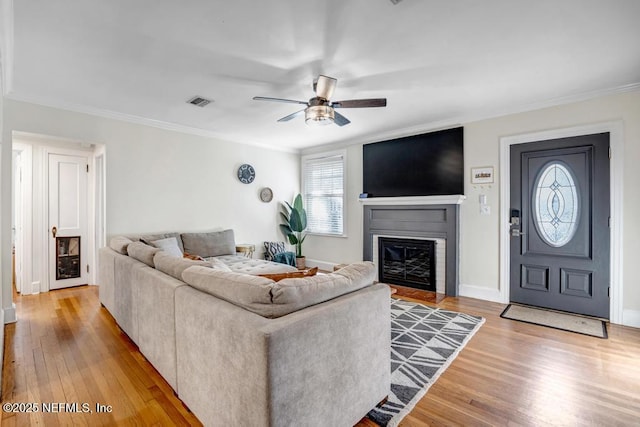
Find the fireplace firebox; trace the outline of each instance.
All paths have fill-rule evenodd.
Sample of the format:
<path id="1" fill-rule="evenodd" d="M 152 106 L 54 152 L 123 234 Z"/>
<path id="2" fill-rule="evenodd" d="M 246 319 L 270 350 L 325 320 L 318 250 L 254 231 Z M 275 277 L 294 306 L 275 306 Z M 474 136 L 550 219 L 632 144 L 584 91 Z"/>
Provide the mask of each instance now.
<path id="1" fill-rule="evenodd" d="M 379 237 L 378 242 L 378 269 L 379 282 L 401 285 L 436 292 L 436 276 L 435 241 L 431 240 Z"/>

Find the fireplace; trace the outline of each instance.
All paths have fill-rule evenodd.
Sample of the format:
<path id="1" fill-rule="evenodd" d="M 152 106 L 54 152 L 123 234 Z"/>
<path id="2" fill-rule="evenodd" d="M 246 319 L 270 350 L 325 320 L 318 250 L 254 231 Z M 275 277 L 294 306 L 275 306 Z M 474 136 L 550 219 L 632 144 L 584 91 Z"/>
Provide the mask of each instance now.
<path id="1" fill-rule="evenodd" d="M 431 240 L 379 237 L 378 242 L 378 276 L 380 281 L 386 283 L 406 286 L 436 292 L 436 276 L 435 241 Z"/>
<path id="2" fill-rule="evenodd" d="M 445 196 L 441 197 L 432 196 L 423 198 L 398 198 L 360 199 L 363 205 L 363 259 L 372 261 L 379 264 L 379 238 L 394 238 L 426 241 L 431 240 L 435 241 L 437 256 L 430 262 L 436 265 L 435 281 L 436 291 L 451 296 L 458 296 L 458 245 L 459 205 L 464 200 L 464 196 Z M 379 282 L 384 280 L 378 276 Z"/>

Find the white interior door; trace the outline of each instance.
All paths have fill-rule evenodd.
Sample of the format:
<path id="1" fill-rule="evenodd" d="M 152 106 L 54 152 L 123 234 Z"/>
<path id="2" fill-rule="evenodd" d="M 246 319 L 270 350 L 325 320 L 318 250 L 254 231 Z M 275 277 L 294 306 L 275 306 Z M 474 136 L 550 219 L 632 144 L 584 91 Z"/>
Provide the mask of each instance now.
<path id="1" fill-rule="evenodd" d="M 88 174 L 88 158 L 81 156 L 54 154 L 49 154 L 48 162 L 49 178 L 49 275 L 49 289 L 55 289 L 88 284 Z"/>

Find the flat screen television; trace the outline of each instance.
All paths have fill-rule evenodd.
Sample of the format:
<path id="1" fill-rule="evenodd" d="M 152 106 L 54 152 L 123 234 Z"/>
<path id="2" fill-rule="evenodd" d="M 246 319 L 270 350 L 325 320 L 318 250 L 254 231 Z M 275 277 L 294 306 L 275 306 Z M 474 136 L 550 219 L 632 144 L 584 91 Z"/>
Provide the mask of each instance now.
<path id="1" fill-rule="evenodd" d="M 436 195 L 464 195 L 463 131 L 462 127 L 450 129 L 363 145 L 363 193 L 368 197 L 431 196 Z"/>

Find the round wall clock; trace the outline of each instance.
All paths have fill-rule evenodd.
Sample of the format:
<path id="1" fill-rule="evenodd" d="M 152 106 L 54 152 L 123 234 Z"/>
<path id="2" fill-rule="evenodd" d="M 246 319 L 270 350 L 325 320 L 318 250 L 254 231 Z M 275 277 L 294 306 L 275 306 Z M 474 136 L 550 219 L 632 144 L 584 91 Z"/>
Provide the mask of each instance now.
<path id="1" fill-rule="evenodd" d="M 263 202 L 267 203 L 271 201 L 273 197 L 273 193 L 271 189 L 268 187 L 264 187 L 260 192 L 260 198 Z"/>
<path id="2" fill-rule="evenodd" d="M 245 184 L 248 184 L 254 181 L 255 177 L 255 169 L 251 165 L 247 164 L 242 164 L 238 169 L 237 174 L 239 181 Z"/>

